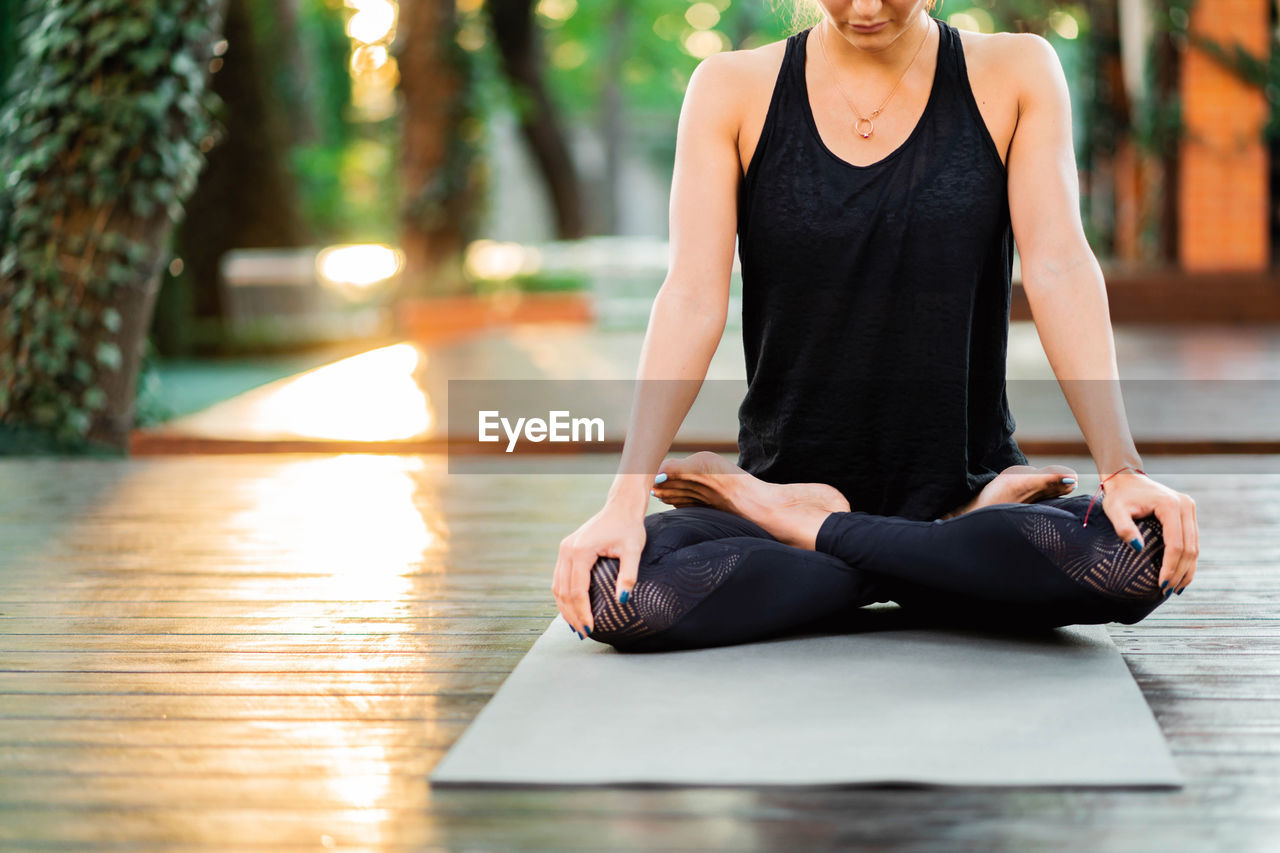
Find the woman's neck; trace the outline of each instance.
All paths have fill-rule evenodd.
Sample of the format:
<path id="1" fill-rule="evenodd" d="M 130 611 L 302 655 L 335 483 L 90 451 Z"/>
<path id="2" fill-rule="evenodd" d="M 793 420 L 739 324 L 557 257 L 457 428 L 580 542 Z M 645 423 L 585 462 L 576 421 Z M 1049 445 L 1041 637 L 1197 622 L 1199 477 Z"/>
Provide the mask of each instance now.
<path id="1" fill-rule="evenodd" d="M 901 72 L 912 60 L 922 48 L 922 40 L 928 40 L 934 19 L 923 9 L 906 26 L 891 21 L 889 26 L 900 26 L 898 32 L 886 36 L 884 32 L 863 35 L 844 24 L 844 32 L 827 16 L 816 27 L 821 31 L 813 34 L 824 41 L 827 57 L 841 75 L 875 74 Z"/>

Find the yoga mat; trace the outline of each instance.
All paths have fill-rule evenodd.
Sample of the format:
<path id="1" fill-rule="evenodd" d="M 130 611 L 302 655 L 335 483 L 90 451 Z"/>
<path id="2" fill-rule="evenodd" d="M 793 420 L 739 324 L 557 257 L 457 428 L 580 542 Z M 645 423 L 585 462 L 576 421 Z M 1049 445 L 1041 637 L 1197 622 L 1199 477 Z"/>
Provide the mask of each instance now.
<path id="1" fill-rule="evenodd" d="M 1180 787 L 1182 782 L 1157 723 L 1104 625 L 1072 626 L 1016 635 L 965 628 L 913 628 L 842 633 L 809 633 L 732 646 L 668 652 L 630 653 L 573 634 L 559 614 L 428 777 L 433 785 L 821 786 L 901 784 L 907 785 Z"/>

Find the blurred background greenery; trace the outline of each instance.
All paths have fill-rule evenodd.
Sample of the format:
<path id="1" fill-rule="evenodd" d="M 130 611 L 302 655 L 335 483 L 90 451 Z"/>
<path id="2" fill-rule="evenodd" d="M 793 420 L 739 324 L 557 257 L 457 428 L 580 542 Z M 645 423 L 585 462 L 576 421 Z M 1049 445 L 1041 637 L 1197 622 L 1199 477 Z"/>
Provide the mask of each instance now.
<path id="1" fill-rule="evenodd" d="M 0 0 L 0 110 L 17 128 L 55 119 L 58 96 L 71 105 L 75 87 L 96 88 L 115 71 L 70 68 L 37 119 L 26 94 L 44 86 L 40 64 L 51 56 L 74 57 L 81 43 L 109 44 L 124 59 L 157 55 L 163 28 L 149 31 L 136 22 L 150 18 L 193 28 L 184 50 L 207 65 L 213 132 L 199 137 L 199 181 L 173 198 L 179 212 L 158 248 L 155 276 L 143 262 L 112 268 L 155 292 L 133 379 L 137 424 L 153 423 L 237 388 L 329 359 L 344 348 L 426 332 L 403 318 L 443 316 L 442 297 L 561 296 L 590 291 L 600 316 L 641 325 L 666 264 L 667 204 L 679 110 L 693 68 L 712 53 L 766 45 L 817 21 L 814 4 L 781 0 L 189 0 L 166 5 L 153 0 Z M 1179 145 L 1185 136 L 1180 58 L 1192 44 L 1262 94 L 1266 107 L 1264 154 L 1274 151 L 1280 61 L 1192 27 L 1193 0 L 1079 0 L 943 0 L 933 14 L 966 31 L 1033 31 L 1049 39 L 1061 58 L 1070 83 L 1084 218 L 1089 239 L 1100 258 L 1164 266 L 1180 263 Z M 18 169 L 21 153 L 10 149 L 5 176 L 10 245 L 21 239 L 21 199 L 44 198 L 39 171 Z M 62 409 L 86 406 L 65 433 L 87 431 L 86 413 L 103 407 L 84 377 Z M 164 398 L 164 370 L 187 381 L 209 372 L 209 393 Z M 68 159 L 83 158 L 84 140 L 71 133 L 48 143 Z M 24 392 L 14 384 L 3 419 L 14 423 Z M 1274 40 L 1275 3 L 1267 3 L 1268 44 Z M 1280 235 L 1272 204 L 1268 247 Z M 130 372 L 130 346 L 124 345 L 123 373 Z M 1266 193 L 1276 194 L 1273 165 Z"/>

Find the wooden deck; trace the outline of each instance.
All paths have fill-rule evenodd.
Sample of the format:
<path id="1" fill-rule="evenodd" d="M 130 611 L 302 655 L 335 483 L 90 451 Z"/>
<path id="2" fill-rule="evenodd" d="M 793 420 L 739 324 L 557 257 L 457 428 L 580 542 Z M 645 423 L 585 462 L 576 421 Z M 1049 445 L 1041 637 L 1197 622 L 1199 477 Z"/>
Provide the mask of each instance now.
<path id="1" fill-rule="evenodd" d="M 1148 472 L 1198 498 L 1202 552 L 1198 580 L 1141 624 L 1110 627 L 1191 782 L 1184 791 L 593 789 L 533 791 L 432 790 L 424 778 L 557 613 L 548 585 L 559 539 L 598 508 L 609 477 L 563 474 L 450 476 L 438 455 L 154 456 L 120 460 L 0 459 L 0 834 L 3 850 L 408 850 L 801 849 L 840 845 L 912 850 L 1264 851 L 1280 846 L 1280 457 L 1145 458 Z M 1097 485 L 1091 464 L 1079 458 L 1039 459 L 1075 465 L 1084 491 Z M 639 749 L 662 732 L 619 732 L 619 749 Z"/>

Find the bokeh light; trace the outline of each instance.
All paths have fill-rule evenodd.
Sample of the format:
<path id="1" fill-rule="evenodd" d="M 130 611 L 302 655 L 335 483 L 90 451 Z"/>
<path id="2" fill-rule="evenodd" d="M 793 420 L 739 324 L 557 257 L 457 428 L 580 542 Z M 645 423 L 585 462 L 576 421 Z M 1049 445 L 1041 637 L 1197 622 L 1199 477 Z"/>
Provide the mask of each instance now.
<path id="1" fill-rule="evenodd" d="M 394 92 L 399 82 L 399 70 L 396 58 L 390 54 L 389 46 L 395 37 L 399 8 L 395 0 L 345 0 L 345 6 L 353 12 L 346 25 L 346 32 L 353 42 L 350 64 L 352 83 L 351 97 L 355 115 L 362 120 L 373 122 L 384 120 L 394 114 L 396 107 Z"/>
<path id="2" fill-rule="evenodd" d="M 1061 37 L 1067 39 L 1074 39 L 1078 37 L 1080 29 L 1077 20 L 1070 13 L 1060 10 L 1053 10 L 1049 14 L 1048 20 L 1051 28 Z"/>
<path id="3" fill-rule="evenodd" d="M 468 274 L 477 279 L 503 279 L 518 275 L 533 274 L 542 268 L 542 253 L 535 247 L 515 243 L 481 239 L 472 242 L 467 248 L 465 258 L 465 267 Z"/>
<path id="4" fill-rule="evenodd" d="M 404 266 L 404 255 L 398 250 L 383 244 L 352 244 L 327 247 L 316 256 L 316 267 L 321 278 L 324 282 L 363 288 L 368 288 L 394 278 Z"/>

